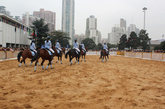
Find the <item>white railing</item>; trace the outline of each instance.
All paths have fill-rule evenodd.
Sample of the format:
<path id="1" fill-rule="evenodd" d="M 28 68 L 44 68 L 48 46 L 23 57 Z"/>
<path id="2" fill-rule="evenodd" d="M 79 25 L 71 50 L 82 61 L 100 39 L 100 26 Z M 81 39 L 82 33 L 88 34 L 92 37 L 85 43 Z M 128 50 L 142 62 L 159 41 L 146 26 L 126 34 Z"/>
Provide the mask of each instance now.
<path id="1" fill-rule="evenodd" d="M 141 52 L 126 52 L 125 51 L 124 56 L 127 57 L 139 58 L 144 59 L 154 60 L 161 61 L 165 61 L 165 53 L 157 53 L 153 52 L 149 53 Z"/>

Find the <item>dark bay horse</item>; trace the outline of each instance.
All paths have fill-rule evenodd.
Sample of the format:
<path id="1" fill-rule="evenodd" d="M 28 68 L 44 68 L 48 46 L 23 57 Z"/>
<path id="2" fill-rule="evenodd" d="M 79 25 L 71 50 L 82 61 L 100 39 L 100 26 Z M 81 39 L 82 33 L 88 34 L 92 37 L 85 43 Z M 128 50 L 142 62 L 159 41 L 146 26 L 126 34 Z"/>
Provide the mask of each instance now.
<path id="1" fill-rule="evenodd" d="M 43 70 L 44 70 L 44 66 L 43 65 L 46 59 L 47 60 L 49 61 L 49 62 L 46 68 L 47 70 L 50 64 L 51 70 L 53 67 L 52 66 L 52 62 L 54 55 L 54 53 L 51 57 L 51 54 L 50 56 L 47 50 L 45 49 L 39 49 L 37 52 L 37 58 L 35 64 L 34 71 L 36 71 L 37 65 L 39 59 L 42 58 L 42 60 L 41 65 Z"/>
<path id="2" fill-rule="evenodd" d="M 55 52 L 55 54 L 54 55 L 58 57 L 58 59 L 56 63 L 58 63 L 60 59 L 60 63 L 62 64 L 62 57 L 64 53 L 65 55 L 65 48 L 61 48 L 62 52 L 61 50 L 60 53 L 58 53 L 54 46 L 52 47 Z"/>
<path id="3" fill-rule="evenodd" d="M 33 57 L 31 51 L 28 49 L 23 50 L 23 49 L 18 53 L 17 58 L 18 62 L 20 62 L 19 67 L 21 67 L 23 61 L 26 67 L 26 62 L 24 61 L 28 58 L 31 59 L 31 64 L 34 63 L 32 62 L 36 60 L 32 60 Z M 20 60 L 21 58 L 22 56 L 22 60 Z"/>
<path id="4" fill-rule="evenodd" d="M 69 54 L 69 57 L 70 65 L 72 65 L 72 59 L 75 58 L 76 58 L 76 63 L 78 60 L 78 65 L 79 63 L 80 54 L 81 53 L 77 54 L 75 49 L 70 49 L 65 55 L 66 60 Z"/>
<path id="5" fill-rule="evenodd" d="M 85 58 L 86 56 L 87 49 L 86 47 L 86 51 L 82 49 L 82 48 L 81 44 L 79 47 L 82 58 L 81 62 L 84 58 L 84 62 L 86 62 Z"/>
<path id="6" fill-rule="evenodd" d="M 101 58 L 103 63 L 104 62 L 104 58 L 106 62 L 108 58 L 109 60 L 109 50 L 107 53 L 106 50 L 102 49 L 100 53 L 100 60 Z M 106 57 L 107 57 L 107 58 L 106 59 Z"/>

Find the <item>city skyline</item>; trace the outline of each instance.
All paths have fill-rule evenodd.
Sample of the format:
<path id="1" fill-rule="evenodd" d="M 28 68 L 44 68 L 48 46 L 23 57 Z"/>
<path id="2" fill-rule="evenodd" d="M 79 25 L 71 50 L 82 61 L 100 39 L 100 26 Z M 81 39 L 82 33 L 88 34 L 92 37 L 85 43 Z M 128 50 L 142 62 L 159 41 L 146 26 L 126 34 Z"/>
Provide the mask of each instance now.
<path id="1" fill-rule="evenodd" d="M 118 24 L 120 18 L 124 18 L 127 22 L 127 24 L 136 24 L 138 28 L 142 29 L 143 27 L 143 13 L 142 9 L 143 7 L 147 7 L 148 9 L 146 15 L 146 28 L 149 34 L 152 39 L 161 39 L 161 36 L 165 33 L 163 28 L 165 27 L 164 18 L 165 20 L 165 14 L 163 5 L 165 2 L 161 0 L 154 1 L 144 0 L 133 0 L 135 1 L 129 0 L 124 0 L 126 1 L 121 0 L 117 0 L 117 1 L 113 0 L 109 0 L 109 1 L 105 0 L 99 1 L 101 0 L 89 0 L 91 1 L 85 0 L 78 0 L 80 1 L 75 1 L 75 33 L 78 34 L 85 33 L 86 22 L 86 18 L 91 15 L 95 15 L 95 17 L 99 20 L 98 25 L 98 29 L 101 31 L 103 38 L 106 38 L 108 33 L 111 32 L 111 28 L 116 24 Z M 14 0 L 16 1 L 8 0 L 1 0 L 1 4 L 0 5 L 3 5 L 10 11 L 12 15 L 16 16 L 21 15 L 26 12 L 30 12 L 31 13 L 36 10 L 38 10 L 41 8 L 43 8 L 47 10 L 55 11 L 57 14 L 57 27 L 56 25 L 57 30 L 62 28 L 61 27 L 62 7 L 62 0 L 56 0 L 54 1 L 50 0 L 44 1 L 46 0 L 40 1 L 40 5 L 35 5 L 38 0 L 32 2 L 31 0 L 27 2 L 23 2 L 20 0 Z"/>

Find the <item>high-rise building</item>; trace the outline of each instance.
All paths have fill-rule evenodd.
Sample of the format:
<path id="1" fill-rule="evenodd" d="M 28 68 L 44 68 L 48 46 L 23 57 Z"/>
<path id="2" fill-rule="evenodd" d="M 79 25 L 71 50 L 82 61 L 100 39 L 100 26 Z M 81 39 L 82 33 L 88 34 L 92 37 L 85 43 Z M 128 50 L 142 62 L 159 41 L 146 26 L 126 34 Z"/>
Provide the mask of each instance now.
<path id="1" fill-rule="evenodd" d="M 56 22 L 55 23 L 56 17 L 56 13 L 51 11 L 45 11 L 44 9 L 40 9 L 40 11 L 34 11 L 33 14 L 34 17 L 42 18 L 43 19 L 47 22 L 49 29 L 50 32 L 55 30 Z"/>
<path id="2" fill-rule="evenodd" d="M 93 39 L 93 40 L 97 45 L 100 41 L 101 43 L 101 31 L 100 33 L 97 29 L 97 18 L 96 20 L 95 16 L 91 15 L 93 16 L 89 16 L 91 17 L 87 18 L 86 23 L 86 37 L 89 38 Z"/>
<path id="3" fill-rule="evenodd" d="M 70 38 L 71 38 L 70 43 L 71 44 L 73 44 L 74 40 L 75 29 L 74 28 L 74 22 L 75 8 L 75 1 L 73 0 L 63 0 L 62 3 L 62 31 L 67 33 Z"/>
<path id="4" fill-rule="evenodd" d="M 137 28 L 135 24 L 130 24 L 127 30 L 127 35 L 129 36 L 131 32 L 134 32 L 138 35 L 140 31 L 141 30 Z"/>
<path id="5" fill-rule="evenodd" d="M 40 20 L 40 18 L 36 17 L 35 18 L 32 14 L 31 16 L 27 11 L 24 15 L 23 13 L 22 19 L 22 23 L 28 26 L 32 26 L 32 23 L 36 20 Z M 47 24 L 46 20 L 45 23 Z"/>
<path id="6" fill-rule="evenodd" d="M 119 42 L 122 35 L 125 34 L 125 30 L 123 28 L 116 26 L 112 28 L 112 32 L 108 34 L 108 41 L 109 43 L 117 45 Z"/>
<path id="7" fill-rule="evenodd" d="M 120 20 L 120 27 L 124 29 L 125 29 L 126 32 L 126 19 L 125 21 L 122 17 Z"/>

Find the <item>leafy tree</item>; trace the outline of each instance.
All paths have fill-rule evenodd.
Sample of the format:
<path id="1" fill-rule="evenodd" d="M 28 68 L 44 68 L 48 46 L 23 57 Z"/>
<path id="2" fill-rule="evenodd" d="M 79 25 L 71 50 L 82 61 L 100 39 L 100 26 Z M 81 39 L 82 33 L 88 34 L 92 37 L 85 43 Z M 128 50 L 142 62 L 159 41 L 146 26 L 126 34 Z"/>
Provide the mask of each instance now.
<path id="1" fill-rule="evenodd" d="M 107 43 L 108 49 L 113 48 L 117 48 L 117 45 L 113 44 Z"/>
<path id="2" fill-rule="evenodd" d="M 165 41 L 162 41 L 164 42 L 160 42 L 162 43 L 154 48 L 156 50 L 164 50 L 165 52 Z"/>
<path id="3" fill-rule="evenodd" d="M 51 32 L 51 35 L 50 33 L 52 43 L 55 44 L 55 43 L 58 39 L 62 47 L 68 47 L 66 46 L 70 44 L 69 43 L 70 37 L 68 37 L 67 33 L 65 33 L 61 31 L 53 31 L 55 32 Z"/>
<path id="4" fill-rule="evenodd" d="M 130 37 L 128 39 L 128 43 L 127 41 L 128 47 L 131 47 L 131 49 L 137 49 L 137 46 L 138 48 L 140 41 L 139 43 L 139 38 L 138 38 L 136 33 L 135 32 L 131 32 Z"/>
<path id="5" fill-rule="evenodd" d="M 101 50 L 103 47 L 101 43 L 100 43 L 96 46 L 96 50 Z"/>
<path id="6" fill-rule="evenodd" d="M 165 41 L 164 41 L 162 42 L 161 42 L 160 46 L 161 50 L 164 50 L 165 52 Z"/>
<path id="7" fill-rule="evenodd" d="M 32 24 L 31 29 L 32 27 L 35 32 L 37 36 L 32 36 L 38 41 L 36 42 L 37 44 L 36 45 L 38 46 L 36 47 L 41 47 L 41 45 L 43 42 L 44 37 L 47 37 L 49 29 L 47 24 L 45 24 L 43 19 L 39 19 L 41 20 L 36 20 L 32 23 L 33 25 Z"/>
<path id="8" fill-rule="evenodd" d="M 127 43 L 127 35 L 125 34 L 121 36 L 119 44 L 119 50 L 124 50 L 125 47 L 126 49 Z"/>
<path id="9" fill-rule="evenodd" d="M 85 47 L 87 47 L 89 49 L 94 49 L 96 46 L 95 42 L 91 39 L 89 38 L 87 38 L 82 41 L 84 43 Z"/>
<path id="10" fill-rule="evenodd" d="M 146 30 L 141 30 L 139 34 L 140 46 L 142 46 L 142 48 L 145 52 L 146 49 L 149 49 L 149 44 L 147 43 L 149 43 L 151 39 L 148 37 L 148 33 L 146 33 Z"/>

